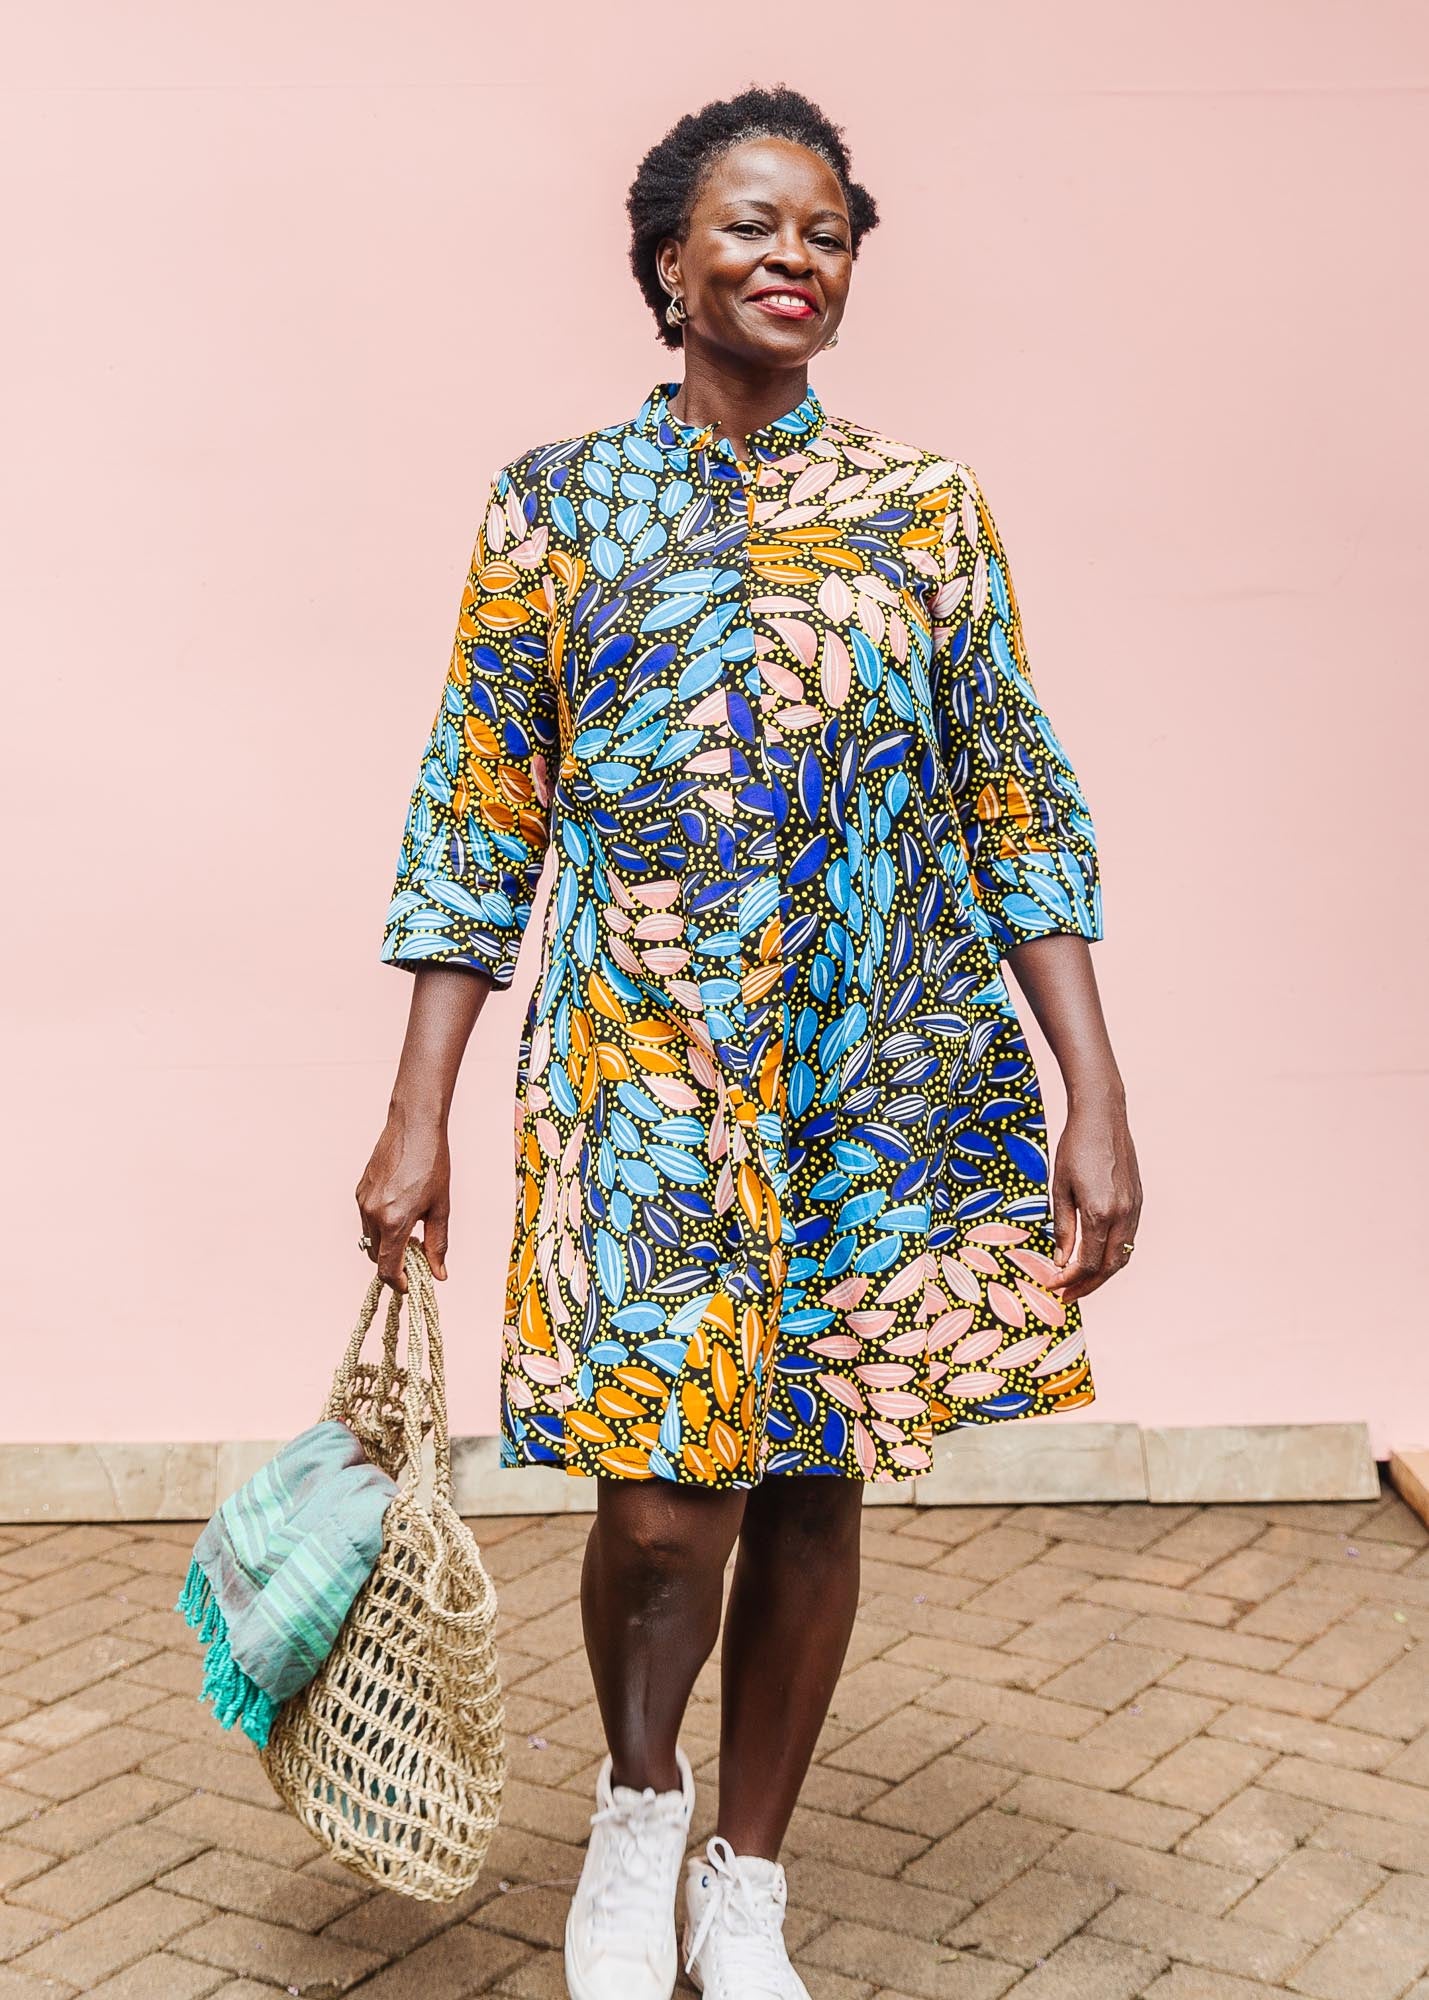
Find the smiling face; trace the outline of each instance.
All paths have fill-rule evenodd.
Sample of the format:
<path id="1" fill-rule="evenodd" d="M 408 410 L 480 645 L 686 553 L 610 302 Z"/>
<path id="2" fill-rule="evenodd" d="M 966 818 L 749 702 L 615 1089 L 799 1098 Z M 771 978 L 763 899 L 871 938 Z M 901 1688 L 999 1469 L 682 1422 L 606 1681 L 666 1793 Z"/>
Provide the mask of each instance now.
<path id="1" fill-rule="evenodd" d="M 793 141 L 770 137 L 733 147 L 713 164 L 696 198 L 684 243 L 669 237 L 660 245 L 656 264 L 667 291 L 682 294 L 689 318 L 683 328 L 686 349 L 701 345 L 749 365 L 786 367 L 802 365 L 824 345 L 842 318 L 852 267 L 850 220 L 838 177 L 823 158 Z"/>

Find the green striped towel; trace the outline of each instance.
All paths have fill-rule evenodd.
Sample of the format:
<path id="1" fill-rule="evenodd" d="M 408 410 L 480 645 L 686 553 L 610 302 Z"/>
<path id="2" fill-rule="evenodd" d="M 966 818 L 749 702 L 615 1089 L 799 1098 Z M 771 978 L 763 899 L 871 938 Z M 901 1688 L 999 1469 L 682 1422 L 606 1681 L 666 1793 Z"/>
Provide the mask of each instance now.
<path id="1" fill-rule="evenodd" d="M 380 1555 L 385 1509 L 398 1490 L 394 1481 L 368 1458 L 353 1430 L 336 1419 L 324 1420 L 298 1435 L 221 1504 L 198 1537 L 182 1592 L 175 1605 L 207 1648 L 200 1700 L 211 1699 L 217 1720 L 227 1729 L 239 1722 L 254 1744 L 265 1745 L 278 1704 L 312 1680 L 332 1646 L 343 1619 Z"/>

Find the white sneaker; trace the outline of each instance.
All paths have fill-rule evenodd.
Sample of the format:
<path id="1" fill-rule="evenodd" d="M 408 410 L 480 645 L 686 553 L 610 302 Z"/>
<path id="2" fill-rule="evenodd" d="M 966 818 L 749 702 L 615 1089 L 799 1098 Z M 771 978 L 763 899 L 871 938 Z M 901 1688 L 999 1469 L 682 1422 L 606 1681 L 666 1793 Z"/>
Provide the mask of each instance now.
<path id="1" fill-rule="evenodd" d="M 670 2000 L 677 1976 L 675 1896 L 695 1800 L 693 1774 L 684 1752 L 675 1751 L 682 1787 L 664 1793 L 611 1784 L 612 1758 L 606 1755 L 597 1778 L 597 1801 L 581 1875 L 569 1909 L 565 1931 L 565 1971 L 570 2000 Z"/>
<path id="2" fill-rule="evenodd" d="M 737 1856 L 728 1842 L 716 1834 L 709 1842 L 704 1857 L 692 1856 L 686 1867 L 684 1943 L 686 1969 L 707 2000 L 811 2000 L 808 1991 L 788 1960 L 782 1931 L 787 1897 L 786 1873 L 779 1863 L 761 1857 Z"/>

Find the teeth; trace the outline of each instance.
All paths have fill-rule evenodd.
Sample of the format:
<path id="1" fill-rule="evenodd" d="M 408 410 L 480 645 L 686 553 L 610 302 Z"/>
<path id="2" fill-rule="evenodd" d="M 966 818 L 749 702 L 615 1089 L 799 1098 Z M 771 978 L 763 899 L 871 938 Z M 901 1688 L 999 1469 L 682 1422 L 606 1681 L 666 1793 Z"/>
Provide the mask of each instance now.
<path id="1" fill-rule="evenodd" d="M 808 303 L 804 299 L 788 293 L 774 293 L 763 295 L 770 302 L 791 305 L 803 306 Z"/>

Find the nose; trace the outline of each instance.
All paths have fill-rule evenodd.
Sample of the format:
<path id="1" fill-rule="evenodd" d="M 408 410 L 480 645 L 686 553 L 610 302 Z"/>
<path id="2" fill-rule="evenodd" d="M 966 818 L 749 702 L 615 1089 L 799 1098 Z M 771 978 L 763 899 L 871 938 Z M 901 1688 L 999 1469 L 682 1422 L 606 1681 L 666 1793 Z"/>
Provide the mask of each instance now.
<path id="1" fill-rule="evenodd" d="M 799 231 L 791 224 L 781 232 L 777 240 L 770 248 L 766 255 L 766 262 L 777 266 L 783 272 L 789 275 L 807 274 L 812 268 L 812 261 Z"/>

